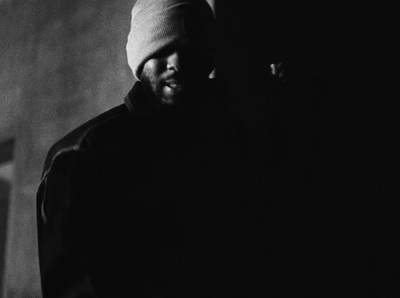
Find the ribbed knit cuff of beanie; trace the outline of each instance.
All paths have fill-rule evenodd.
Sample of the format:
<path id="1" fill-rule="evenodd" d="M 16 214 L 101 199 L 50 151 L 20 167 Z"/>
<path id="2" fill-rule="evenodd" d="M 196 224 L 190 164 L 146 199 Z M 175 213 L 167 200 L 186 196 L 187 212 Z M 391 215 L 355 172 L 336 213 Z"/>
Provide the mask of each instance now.
<path id="1" fill-rule="evenodd" d="M 136 79 L 139 80 L 141 71 L 144 63 L 158 52 L 163 49 L 172 45 L 185 45 L 197 47 L 203 50 L 212 57 L 214 52 L 215 32 L 215 20 L 213 12 L 208 3 L 204 0 L 138 0 L 135 4 L 132 10 L 131 27 L 126 48 L 127 52 L 128 63 Z M 213 67 L 210 65 L 210 73 Z"/>

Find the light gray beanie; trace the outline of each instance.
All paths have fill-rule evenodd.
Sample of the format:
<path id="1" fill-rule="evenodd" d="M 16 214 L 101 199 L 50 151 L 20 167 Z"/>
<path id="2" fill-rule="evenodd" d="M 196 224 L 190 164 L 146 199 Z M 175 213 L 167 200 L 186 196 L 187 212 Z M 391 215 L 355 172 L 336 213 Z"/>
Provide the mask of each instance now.
<path id="1" fill-rule="evenodd" d="M 155 54 L 164 48 L 173 44 L 183 44 L 202 48 L 212 56 L 213 52 L 215 28 L 215 20 L 213 12 L 208 3 L 204 0 L 137 0 L 132 10 L 131 27 L 126 48 L 127 52 L 128 63 L 136 79 L 138 80 L 144 63 Z"/>

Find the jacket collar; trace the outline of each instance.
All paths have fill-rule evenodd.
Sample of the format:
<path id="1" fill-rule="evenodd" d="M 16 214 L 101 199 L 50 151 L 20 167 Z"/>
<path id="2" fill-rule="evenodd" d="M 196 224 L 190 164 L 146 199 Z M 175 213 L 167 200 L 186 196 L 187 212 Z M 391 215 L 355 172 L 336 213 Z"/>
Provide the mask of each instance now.
<path id="1" fill-rule="evenodd" d="M 145 102 L 144 95 L 142 89 L 141 82 L 137 80 L 130 91 L 124 99 L 124 101 L 128 109 L 131 113 L 136 113 L 140 109 L 140 105 L 144 100 Z"/>

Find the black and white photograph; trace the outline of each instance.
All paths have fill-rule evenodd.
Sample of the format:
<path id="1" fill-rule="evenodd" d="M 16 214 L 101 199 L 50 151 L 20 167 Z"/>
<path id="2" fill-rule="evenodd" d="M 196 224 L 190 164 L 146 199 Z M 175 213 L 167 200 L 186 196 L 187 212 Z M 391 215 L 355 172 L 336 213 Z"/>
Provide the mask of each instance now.
<path id="1" fill-rule="evenodd" d="M 396 1 L 352 2 L 312 1 L 166 0 L 0 0 L 0 298 L 358 298 L 400 298 L 400 74 L 400 19 Z"/>

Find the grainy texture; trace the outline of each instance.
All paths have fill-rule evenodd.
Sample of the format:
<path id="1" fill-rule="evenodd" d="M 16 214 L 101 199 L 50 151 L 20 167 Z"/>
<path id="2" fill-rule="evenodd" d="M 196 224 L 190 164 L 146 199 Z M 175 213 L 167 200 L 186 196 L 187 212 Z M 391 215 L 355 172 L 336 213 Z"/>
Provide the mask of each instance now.
<path id="1" fill-rule="evenodd" d="M 96 115 L 122 102 L 134 81 L 132 74 L 126 62 L 125 46 L 130 22 L 130 12 L 134 1 L 128 0 L 115 2 L 82 0 L 76 1 L 47 0 L 43 1 L 0 1 L 0 101 L 0 140 L 15 137 L 15 179 L 8 218 L 8 229 L 3 288 L 3 297 L 40 297 L 40 287 L 37 254 L 35 196 L 46 153 L 52 144 L 70 130 Z"/>

